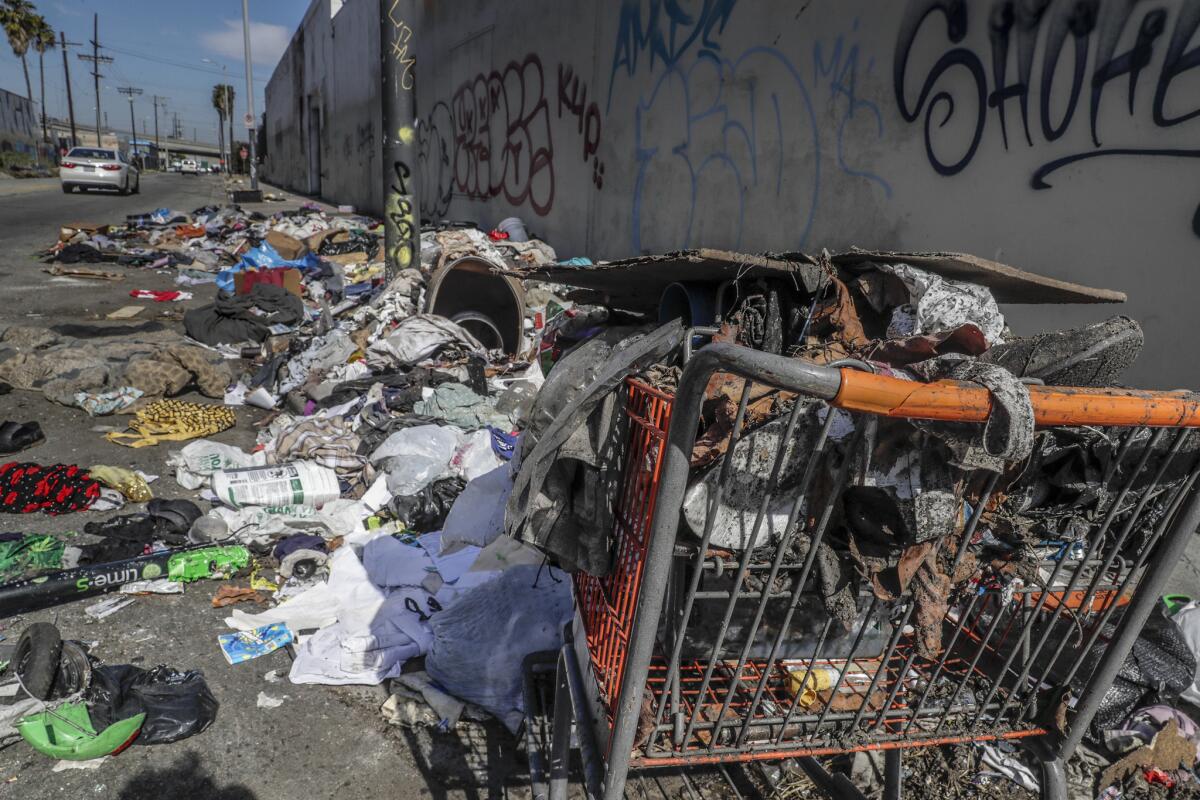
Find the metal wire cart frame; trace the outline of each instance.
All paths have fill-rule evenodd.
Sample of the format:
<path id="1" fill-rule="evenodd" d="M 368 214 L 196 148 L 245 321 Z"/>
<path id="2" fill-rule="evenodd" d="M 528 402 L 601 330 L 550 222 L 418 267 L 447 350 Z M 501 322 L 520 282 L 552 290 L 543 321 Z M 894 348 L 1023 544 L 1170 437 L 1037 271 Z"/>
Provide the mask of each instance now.
<path id="1" fill-rule="evenodd" d="M 605 577 L 576 574 L 577 615 L 559 655 L 549 765 L 549 796 L 565 797 L 567 758 L 575 732 L 591 797 L 622 798 L 629 770 L 794 758 L 828 787 L 831 783 L 812 757 L 865 750 L 886 750 L 888 793 L 899 794 L 899 753 L 905 748 L 999 739 L 1023 739 L 1043 758 L 1045 797 L 1066 798 L 1063 766 L 1085 733 L 1200 518 L 1195 482 L 1200 470 L 1200 399 L 1191 394 L 1029 387 L 1038 434 L 1030 461 L 1079 452 L 1077 433 L 1105 451 L 1105 467 L 1076 490 L 1086 508 L 1069 536 L 1052 539 L 1045 529 L 996 558 L 992 533 L 1020 497 L 1023 464 L 999 472 L 956 468 L 950 487 L 955 522 L 948 534 L 904 544 L 898 563 L 873 562 L 861 536 L 846 534 L 882 443 L 891 437 L 901 454 L 927 452 L 939 426 L 955 425 L 975 437 L 991 412 L 991 396 L 979 386 L 948 381 L 922 384 L 845 368 L 825 367 L 727 344 L 712 344 L 691 356 L 674 397 L 631 379 L 626 400 L 631 433 L 616 516 L 613 567 Z M 725 432 L 698 429 L 715 381 L 735 386 L 736 416 Z M 836 564 L 850 547 L 859 573 L 838 579 Z M 700 451 L 707 452 L 706 479 L 696 481 Z"/>

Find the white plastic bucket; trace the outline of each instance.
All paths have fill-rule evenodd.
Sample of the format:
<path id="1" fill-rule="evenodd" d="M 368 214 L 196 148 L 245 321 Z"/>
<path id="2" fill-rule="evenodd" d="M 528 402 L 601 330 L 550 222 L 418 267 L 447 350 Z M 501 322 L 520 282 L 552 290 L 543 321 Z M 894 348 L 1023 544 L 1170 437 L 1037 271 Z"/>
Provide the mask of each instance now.
<path id="1" fill-rule="evenodd" d="M 219 471 L 212 475 L 213 491 L 222 502 L 236 508 L 249 505 L 255 506 L 303 505 L 317 507 L 340 496 L 340 489 L 336 473 L 331 469 L 304 461 L 289 463 Z"/>

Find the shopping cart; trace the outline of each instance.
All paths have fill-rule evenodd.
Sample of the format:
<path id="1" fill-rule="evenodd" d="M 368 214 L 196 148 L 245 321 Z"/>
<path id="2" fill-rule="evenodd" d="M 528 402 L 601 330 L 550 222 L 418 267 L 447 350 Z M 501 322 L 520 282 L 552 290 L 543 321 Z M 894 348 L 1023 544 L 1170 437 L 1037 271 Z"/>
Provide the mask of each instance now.
<path id="1" fill-rule="evenodd" d="M 551 797 L 566 796 L 569 747 L 578 742 L 589 796 L 622 798 L 628 771 L 793 758 L 825 788 L 847 790 L 847 780 L 823 772 L 815 756 L 885 750 L 886 793 L 899 795 L 901 749 L 1003 739 L 1023 739 L 1042 759 L 1044 797 L 1066 798 L 1064 765 L 1084 734 L 1200 519 L 1195 483 L 1200 471 L 1200 447 L 1190 429 L 1200 426 L 1200 395 L 1030 386 L 1036 426 L 1107 442 L 1107 467 L 1084 488 L 1093 504 L 1087 530 L 1060 547 L 1030 546 L 1018 580 L 982 580 L 974 566 L 983 515 L 1012 477 L 982 470 L 962 474 L 957 496 L 963 502 L 959 529 L 930 546 L 934 576 L 973 570 L 974 580 L 956 579 L 945 598 L 916 578 L 889 599 L 868 587 L 841 597 L 842 617 L 830 612 L 827 554 L 846 545 L 839 538 L 846 493 L 860 487 L 870 471 L 860 456 L 895 419 L 978 425 L 991 414 L 991 395 L 980 386 L 949 381 L 922 384 L 862 371 L 866 365 L 825 367 L 727 344 L 713 344 L 693 354 L 673 395 L 632 379 L 626 388 L 631 437 L 616 517 L 613 568 L 607 576 L 575 575 L 577 612 L 558 657 L 548 788 Z M 712 429 L 702 432 L 713 461 L 703 497 L 694 497 L 699 422 L 714 378 L 739 387 L 736 416 L 715 449 Z M 778 429 L 774 438 L 751 441 L 768 416 Z M 914 449 L 929 434 L 911 425 Z M 728 547 L 729 528 L 738 528 L 738 546 Z"/>

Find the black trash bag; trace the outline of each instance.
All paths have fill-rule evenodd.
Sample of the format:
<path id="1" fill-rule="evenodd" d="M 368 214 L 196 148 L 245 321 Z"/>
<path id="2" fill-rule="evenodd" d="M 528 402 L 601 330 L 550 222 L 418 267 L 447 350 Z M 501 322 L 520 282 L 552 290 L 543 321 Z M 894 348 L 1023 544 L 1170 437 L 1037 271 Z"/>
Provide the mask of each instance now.
<path id="1" fill-rule="evenodd" d="M 1092 734 L 1099 737 L 1101 732 L 1119 727 L 1128 716 L 1138 709 L 1150 705 L 1174 705 L 1180 696 L 1194 681 L 1196 660 L 1179 627 L 1165 612 L 1165 607 L 1160 603 L 1156 611 L 1151 613 L 1113 683 L 1104 696 L 1092 722 Z M 1097 661 L 1104 648 L 1096 647 L 1091 655 Z M 1106 626 L 1105 634 L 1115 633 L 1115 625 Z M 1091 669 L 1080 671 L 1090 675 Z"/>
<path id="2" fill-rule="evenodd" d="M 195 735 L 203 731 L 215 721 L 219 705 L 205 681 L 202 672 L 195 670 L 181 672 L 161 665 L 148 671 L 131 665 L 111 665 L 94 667 L 92 682 L 85 695 L 91 721 L 95 730 L 102 730 L 111 724 L 144 712 L 146 717 L 136 742 L 140 745 L 166 744 Z"/>
<path id="3" fill-rule="evenodd" d="M 389 509 L 397 519 L 408 530 L 419 533 L 423 533 L 441 530 L 452 505 L 465 486 L 465 482 L 459 478 L 448 478 L 432 482 L 414 495 L 394 497 L 389 504 Z"/>

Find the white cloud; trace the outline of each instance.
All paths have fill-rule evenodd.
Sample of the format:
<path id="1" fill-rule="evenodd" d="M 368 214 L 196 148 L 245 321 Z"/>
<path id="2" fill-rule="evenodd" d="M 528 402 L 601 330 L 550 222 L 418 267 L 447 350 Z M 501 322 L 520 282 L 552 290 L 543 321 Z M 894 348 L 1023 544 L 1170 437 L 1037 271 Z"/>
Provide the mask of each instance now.
<path id="1" fill-rule="evenodd" d="M 285 26 L 267 23 L 251 21 L 250 26 L 252 56 L 255 64 L 273 67 L 279 60 L 289 44 L 291 33 Z M 224 18 L 222 30 L 205 32 L 200 35 L 200 42 L 212 52 L 240 63 L 244 60 L 244 49 L 243 28 L 241 20 Z"/>

